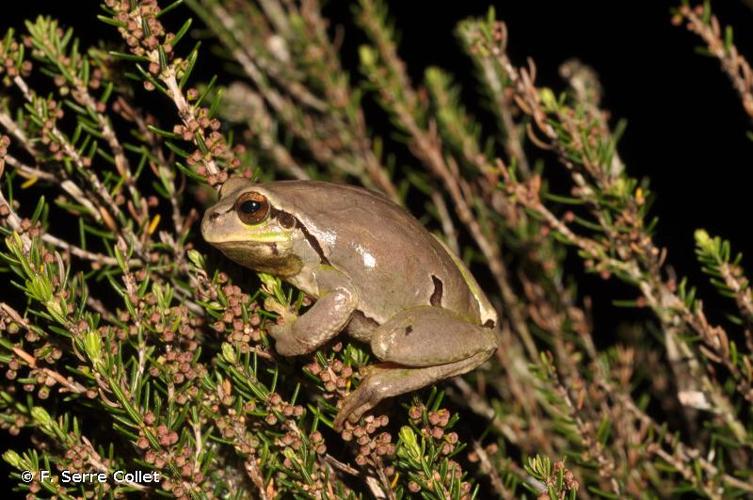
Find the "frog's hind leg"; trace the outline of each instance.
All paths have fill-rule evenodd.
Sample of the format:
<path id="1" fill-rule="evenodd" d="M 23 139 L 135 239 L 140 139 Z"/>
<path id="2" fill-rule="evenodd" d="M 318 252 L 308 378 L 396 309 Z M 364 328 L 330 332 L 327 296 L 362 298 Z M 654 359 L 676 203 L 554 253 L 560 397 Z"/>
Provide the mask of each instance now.
<path id="1" fill-rule="evenodd" d="M 416 390 L 443 379 L 463 374 L 477 367 L 492 355 L 498 345 L 498 337 L 495 330 L 470 323 L 450 311 L 437 307 L 426 306 L 406 310 L 375 330 L 371 339 L 372 350 L 377 357 L 387 363 L 371 366 L 358 388 L 345 399 L 335 421 L 335 428 L 339 430 L 346 419 L 354 422 L 384 399 Z"/>

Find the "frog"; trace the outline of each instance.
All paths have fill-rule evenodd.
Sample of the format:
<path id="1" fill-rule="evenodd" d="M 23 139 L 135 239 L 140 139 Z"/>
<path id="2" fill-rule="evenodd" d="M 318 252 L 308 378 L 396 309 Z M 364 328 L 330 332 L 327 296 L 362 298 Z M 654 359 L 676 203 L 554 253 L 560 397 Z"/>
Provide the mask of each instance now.
<path id="1" fill-rule="evenodd" d="M 276 353 L 288 358 L 312 353 L 342 332 L 368 345 L 377 361 L 363 368 L 360 384 L 342 400 L 332 427 L 341 431 L 346 421 L 353 424 L 384 400 L 408 393 L 476 369 L 493 355 L 500 343 L 497 312 L 463 261 L 403 207 L 375 191 L 351 185 L 311 180 L 284 180 L 256 182 L 243 177 L 230 177 L 220 189 L 218 202 L 205 211 L 200 227 L 204 240 L 238 265 L 277 277 L 297 288 L 313 299 L 312 305 L 300 315 L 288 308 L 278 308 L 279 320 L 266 329 L 274 340 Z"/>

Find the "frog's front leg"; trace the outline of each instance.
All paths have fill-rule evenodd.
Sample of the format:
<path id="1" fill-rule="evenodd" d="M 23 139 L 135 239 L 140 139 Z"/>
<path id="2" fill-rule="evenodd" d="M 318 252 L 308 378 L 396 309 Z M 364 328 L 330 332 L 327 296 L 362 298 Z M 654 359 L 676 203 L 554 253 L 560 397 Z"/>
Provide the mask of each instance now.
<path id="1" fill-rule="evenodd" d="M 317 278 L 321 294 L 312 307 L 299 317 L 294 315 L 283 315 L 283 324 L 270 326 L 267 330 L 275 340 L 275 348 L 278 353 L 284 356 L 295 356 L 310 353 L 343 330 L 349 321 L 357 303 L 357 297 L 350 285 L 350 281 L 335 269 L 323 269 L 317 270 Z"/>
<path id="2" fill-rule="evenodd" d="M 440 380 L 468 372 L 487 360 L 496 349 L 499 341 L 496 330 L 471 323 L 448 310 L 432 306 L 421 306 L 404 311 L 376 329 L 371 339 L 371 348 L 377 358 L 388 363 L 371 366 L 358 388 L 345 399 L 334 422 L 335 429 L 340 430 L 346 419 L 354 423 L 367 411 L 384 399 L 419 389 Z"/>

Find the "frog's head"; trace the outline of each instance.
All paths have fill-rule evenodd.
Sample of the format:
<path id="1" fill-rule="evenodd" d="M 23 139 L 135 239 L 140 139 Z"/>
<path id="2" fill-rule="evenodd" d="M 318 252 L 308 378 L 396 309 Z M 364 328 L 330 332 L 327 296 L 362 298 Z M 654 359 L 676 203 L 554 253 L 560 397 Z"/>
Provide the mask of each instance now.
<path id="1" fill-rule="evenodd" d="M 220 199 L 215 205 L 206 210 L 201 225 L 202 236 L 209 243 L 217 248 L 229 258 L 242 265 L 252 269 L 281 276 L 294 275 L 300 270 L 302 263 L 294 251 L 294 244 L 296 219 L 289 214 L 276 208 L 274 196 L 262 186 L 244 178 L 234 177 L 225 182 L 220 191 Z"/>

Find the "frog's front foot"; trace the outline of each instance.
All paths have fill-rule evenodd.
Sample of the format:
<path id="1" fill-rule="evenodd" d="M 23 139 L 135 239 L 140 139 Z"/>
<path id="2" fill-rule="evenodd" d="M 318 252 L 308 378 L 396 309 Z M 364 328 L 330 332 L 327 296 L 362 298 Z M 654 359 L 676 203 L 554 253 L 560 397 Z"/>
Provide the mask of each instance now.
<path id="1" fill-rule="evenodd" d="M 293 322 L 287 320 L 282 324 L 275 324 L 268 327 L 267 331 L 271 337 L 275 339 L 275 349 L 280 355 L 288 357 L 306 354 L 312 350 L 312 346 L 308 345 L 300 340 L 293 332 Z"/>
<path id="2" fill-rule="evenodd" d="M 278 353 L 284 356 L 293 356 L 303 354 L 308 352 L 308 347 L 297 339 L 294 334 L 293 327 L 298 318 L 297 314 L 290 306 L 279 303 L 271 297 L 266 299 L 264 305 L 266 310 L 278 314 L 279 318 L 277 323 L 268 324 L 266 331 L 271 337 L 275 339 L 275 348 Z"/>
<path id="3" fill-rule="evenodd" d="M 346 288 L 338 288 L 319 298 L 310 309 L 299 317 L 294 312 L 285 310 L 276 310 L 281 317 L 281 324 L 271 325 L 268 329 L 269 334 L 275 339 L 275 348 L 278 353 L 284 356 L 294 356 L 310 353 L 341 331 L 348 322 L 355 307 L 356 299 L 354 294 Z"/>

